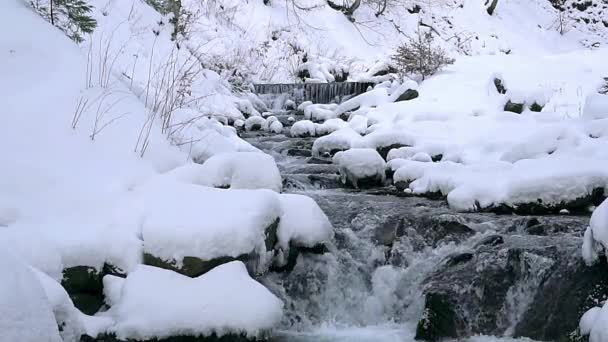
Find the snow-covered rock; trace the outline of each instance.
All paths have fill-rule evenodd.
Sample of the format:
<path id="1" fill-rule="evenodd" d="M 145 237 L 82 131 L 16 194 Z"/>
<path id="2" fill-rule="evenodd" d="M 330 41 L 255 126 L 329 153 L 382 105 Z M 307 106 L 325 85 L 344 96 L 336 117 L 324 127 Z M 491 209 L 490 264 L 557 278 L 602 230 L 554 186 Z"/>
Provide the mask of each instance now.
<path id="1" fill-rule="evenodd" d="M 268 265 L 271 250 L 276 242 L 276 228 L 282 212 L 278 194 L 268 190 L 222 190 L 176 181 L 166 178 L 159 178 L 158 180 L 148 183 L 135 192 L 136 208 L 141 208 L 142 235 L 145 263 L 178 271 L 191 276 L 201 275 L 218 264 L 237 259 L 248 261 L 253 272 L 263 272 Z"/>
<path id="2" fill-rule="evenodd" d="M 385 179 L 386 164 L 384 160 L 376 150 L 372 149 L 364 149 L 356 148 L 336 153 L 332 162 L 338 166 L 342 182 L 345 184 L 349 183 L 356 188 L 360 186 L 378 185 L 382 185 Z"/>
<path id="3" fill-rule="evenodd" d="M 304 195 L 290 194 L 281 194 L 280 199 L 283 212 L 281 217 L 277 232 L 279 246 L 286 250 L 291 245 L 297 247 L 309 247 L 311 248 L 323 243 L 329 242 L 333 236 L 333 228 L 328 218 L 325 214 L 313 199 Z"/>
<path id="4" fill-rule="evenodd" d="M 261 338 L 277 326 L 282 317 L 283 303 L 264 287 L 249 276 L 244 264 L 237 260 L 217 267 L 205 274 L 196 278 L 190 278 L 171 271 L 143 265 L 140 266 L 123 281 L 114 285 L 121 287 L 120 296 L 113 299 L 113 305 L 108 313 L 116 323 L 111 329 L 119 339 L 145 339 L 193 336 L 209 336 L 214 334 L 220 337 L 227 335 L 254 338 Z"/>
<path id="5" fill-rule="evenodd" d="M 602 119 L 608 118 L 608 95 L 596 94 L 591 94 L 587 96 L 584 106 L 583 113 L 583 118 L 591 120 Z"/>
<path id="6" fill-rule="evenodd" d="M 347 150 L 359 142 L 363 138 L 355 131 L 349 127 L 345 127 L 326 136 L 316 139 L 313 144 L 312 150 L 313 156 L 318 156 L 326 154 L 332 155 L 339 151 Z"/>
<path id="7" fill-rule="evenodd" d="M 588 265 L 595 263 L 598 259 L 600 253 L 608 251 L 608 199 L 594 210 L 590 220 L 590 224 L 585 233 L 582 249 L 583 257 Z"/>
<path id="8" fill-rule="evenodd" d="M 261 116 L 251 116 L 245 120 L 245 130 L 248 131 L 257 131 L 262 130 L 264 126 L 266 123 L 266 119 L 265 119 Z"/>
<path id="9" fill-rule="evenodd" d="M 304 107 L 304 115 L 305 119 L 315 121 L 324 121 L 338 117 L 339 113 L 334 112 L 338 106 L 337 104 L 311 104 Z"/>
<path id="10" fill-rule="evenodd" d="M 349 124 L 341 119 L 339 118 L 333 118 L 335 119 L 330 119 L 326 121 L 321 124 L 315 124 L 315 129 L 317 136 L 321 136 L 326 135 L 345 127 L 349 126 Z"/>
<path id="11" fill-rule="evenodd" d="M 188 164 L 179 168 L 174 169 L 170 173 L 179 179 L 186 182 L 202 185 L 220 188 L 243 189 L 269 189 L 280 193 L 282 189 L 282 183 L 281 176 L 275 161 L 271 156 L 260 152 L 235 152 L 216 155 L 206 160 L 202 165 L 194 164 Z"/>
<path id="12" fill-rule="evenodd" d="M 290 130 L 290 135 L 293 137 L 312 137 L 316 135 L 315 125 L 312 121 L 308 120 L 300 120 L 302 121 L 298 121 L 293 124 Z"/>
<path id="13" fill-rule="evenodd" d="M 2 272 L 2 282 L 0 286 L 0 342 L 12 342 L 16 341 L 33 342 L 43 341 L 47 342 L 63 342 L 58 330 L 58 324 L 55 319 L 53 311 L 53 305 L 49 302 L 44 289 L 34 271 L 24 263 L 5 249 L 0 249 L 0 268 Z"/>

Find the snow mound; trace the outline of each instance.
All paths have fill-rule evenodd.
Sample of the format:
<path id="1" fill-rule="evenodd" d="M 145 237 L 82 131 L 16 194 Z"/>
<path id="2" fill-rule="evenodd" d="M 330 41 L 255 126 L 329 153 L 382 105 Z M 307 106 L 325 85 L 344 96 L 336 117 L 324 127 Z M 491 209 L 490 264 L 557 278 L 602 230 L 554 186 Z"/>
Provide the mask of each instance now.
<path id="1" fill-rule="evenodd" d="M 291 137 L 312 137 L 316 135 L 315 125 L 312 121 L 308 120 L 302 120 L 294 123 L 290 129 L 290 133 Z"/>
<path id="2" fill-rule="evenodd" d="M 220 337 L 229 334 L 244 335 L 250 338 L 262 337 L 278 325 L 282 317 L 282 302 L 259 283 L 250 278 L 243 263 L 236 261 L 219 266 L 198 278 L 190 278 L 171 271 L 140 265 L 134 272 L 130 273 L 122 285 L 121 295 L 109 312 L 117 324 L 112 329 L 120 339 L 140 339 L 165 338 L 175 336 L 208 336 L 215 334 Z"/>
<path id="3" fill-rule="evenodd" d="M 589 334 L 589 342 L 604 342 L 608 341 L 608 302 L 602 308 L 596 307 L 589 309 L 582 317 L 579 324 L 581 334 L 585 336 Z"/>
<path id="4" fill-rule="evenodd" d="M 315 121 L 324 121 L 338 117 L 340 113 L 336 113 L 335 110 L 338 106 L 337 104 L 310 104 L 304 107 L 304 115 L 305 119 Z"/>
<path id="5" fill-rule="evenodd" d="M 177 176 L 180 180 L 196 184 L 220 188 L 243 189 L 269 189 L 280 193 L 282 189 L 282 181 L 281 176 L 274 159 L 269 155 L 259 152 L 234 152 L 215 155 L 207 160 L 202 165 L 190 164 L 181 167 L 171 171 L 171 173 Z"/>
<path id="6" fill-rule="evenodd" d="M 583 112 L 583 118 L 591 120 L 600 119 L 604 119 L 608 118 L 608 95 L 596 94 L 589 94 L 586 99 Z"/>
<path id="7" fill-rule="evenodd" d="M 281 217 L 277 233 L 279 246 L 286 250 L 289 248 L 290 243 L 296 247 L 313 247 L 319 244 L 330 241 L 333 236 L 333 228 L 328 218 L 314 200 L 307 196 L 292 194 L 281 194 L 280 198 L 283 214 Z"/>
<path id="8" fill-rule="evenodd" d="M 385 178 L 386 162 L 375 149 L 356 148 L 336 153 L 333 159 L 333 163 L 338 165 L 342 181 L 345 185 L 348 180 L 356 188 L 362 180 L 370 180 L 380 183 L 384 182 Z"/>
<path id="9" fill-rule="evenodd" d="M 350 125 L 348 123 L 339 118 L 333 118 L 335 119 L 330 119 L 326 121 L 321 124 L 315 124 L 315 129 L 318 136 L 326 135 L 334 132 L 345 127 L 347 127 Z"/>
<path id="10" fill-rule="evenodd" d="M 608 199 L 595 209 L 591 217 L 589 226 L 585 232 L 582 252 L 586 263 L 590 265 L 596 262 L 599 256 L 598 254 L 603 251 L 605 253 L 608 249 Z"/>
<path id="11" fill-rule="evenodd" d="M 266 123 L 266 119 L 260 116 L 251 116 L 245 120 L 245 130 L 247 131 L 251 131 L 262 130 L 264 126 Z"/>
<path id="12" fill-rule="evenodd" d="M 326 136 L 316 139 L 313 144 L 312 151 L 313 155 L 318 156 L 328 153 L 332 154 L 338 151 L 348 150 L 362 139 L 361 135 L 360 135 L 350 127 L 345 127 L 334 132 Z"/>
<path id="13" fill-rule="evenodd" d="M 33 270 L 5 249 L 0 249 L 0 268 L 3 274 L 0 289 L 0 341 L 5 342 L 21 341 L 26 342 L 59 342 L 63 341 L 59 333 L 53 312 L 53 308 L 46 295 L 44 289 Z"/>
<path id="14" fill-rule="evenodd" d="M 186 256 L 197 258 L 201 260 L 210 260 L 221 257 L 237 257 L 255 253 L 263 267 L 267 249 L 266 244 L 266 230 L 278 220 L 281 214 L 281 207 L 276 193 L 268 190 L 222 190 L 184 183 L 165 178 L 160 178 L 136 190 L 137 207 L 141 208 L 143 251 L 165 261 L 173 262 L 179 267 Z"/>

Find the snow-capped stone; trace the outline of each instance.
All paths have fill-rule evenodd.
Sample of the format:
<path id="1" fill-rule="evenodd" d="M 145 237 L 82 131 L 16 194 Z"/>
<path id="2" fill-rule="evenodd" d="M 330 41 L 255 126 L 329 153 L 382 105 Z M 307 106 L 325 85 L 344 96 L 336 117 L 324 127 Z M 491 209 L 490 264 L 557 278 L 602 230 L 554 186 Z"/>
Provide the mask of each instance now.
<path id="1" fill-rule="evenodd" d="M 262 130 L 266 122 L 266 121 L 263 117 L 259 116 L 251 116 L 245 120 L 245 130 L 248 131 L 255 131 Z"/>
<path id="2" fill-rule="evenodd" d="M 300 120 L 302 121 L 298 121 L 293 124 L 290 130 L 290 135 L 293 137 L 311 137 L 315 136 L 315 125 L 312 121 L 308 120 Z"/>
<path id="3" fill-rule="evenodd" d="M 338 165 L 343 184 L 349 183 L 356 188 L 360 185 L 382 185 L 385 179 L 386 164 L 384 160 L 376 150 L 372 149 L 361 149 L 357 148 L 339 152 L 333 157 L 333 162 Z"/>
<path id="4" fill-rule="evenodd" d="M 249 276 L 244 264 L 237 260 L 217 267 L 202 276 L 190 278 L 171 271 L 148 266 L 141 265 L 120 284 L 114 284 L 122 287 L 120 297 L 116 299 L 108 314 L 117 322 L 110 330 L 120 339 L 144 339 L 192 336 L 209 336 L 214 334 L 220 337 L 227 335 L 251 338 L 260 338 L 277 326 L 282 317 L 283 303 L 264 287 Z"/>
<path id="5" fill-rule="evenodd" d="M 237 259 L 252 261 L 251 268 L 253 272 L 263 272 L 268 264 L 268 251 L 272 249 L 276 241 L 276 227 L 282 213 L 278 195 L 274 192 L 267 190 L 222 190 L 176 181 L 166 177 L 162 177 L 139 188 L 135 193 L 136 208 L 141 211 L 142 232 L 144 259 L 145 263 L 174 270 L 190 276 L 196 276 L 203 274 L 216 265 Z"/>
<path id="6" fill-rule="evenodd" d="M 280 193 L 282 189 L 282 181 L 281 176 L 275 161 L 271 156 L 260 152 L 235 152 L 216 155 L 206 160 L 202 165 L 193 163 L 182 166 L 171 171 L 170 174 L 183 181 L 196 184 L 220 188 L 243 189 L 269 189 Z"/>

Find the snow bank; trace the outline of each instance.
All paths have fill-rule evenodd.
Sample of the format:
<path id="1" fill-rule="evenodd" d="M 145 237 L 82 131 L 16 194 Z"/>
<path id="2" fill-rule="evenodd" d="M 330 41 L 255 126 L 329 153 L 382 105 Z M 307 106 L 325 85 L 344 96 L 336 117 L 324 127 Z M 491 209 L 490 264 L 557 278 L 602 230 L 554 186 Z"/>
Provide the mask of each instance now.
<path id="1" fill-rule="evenodd" d="M 333 236 L 333 228 L 328 218 L 314 200 L 307 196 L 292 194 L 283 194 L 280 196 L 281 206 L 283 211 L 277 232 L 279 245 L 284 251 L 289 248 L 290 243 L 296 247 L 313 247 L 322 243 L 329 242 Z"/>
<path id="2" fill-rule="evenodd" d="M 217 267 L 204 275 L 196 278 L 190 278 L 167 270 L 141 265 L 124 280 L 120 297 L 109 312 L 117 323 L 112 329 L 120 339 L 140 339 L 165 338 L 175 336 L 208 336 L 215 334 L 220 337 L 229 334 L 246 336 L 250 338 L 262 337 L 266 333 L 277 326 L 282 317 L 282 303 L 262 285 L 250 278 L 244 265 L 240 262 L 231 262 Z"/>
<path id="3" fill-rule="evenodd" d="M 46 294 L 35 273 L 28 266 L 5 249 L 0 249 L 0 268 L 2 272 L 2 283 L 0 287 L 0 341 L 5 342 L 21 341 L 26 342 L 36 342 L 40 341 L 57 342 L 63 341 L 59 333 L 51 304 L 47 298 Z"/>
<path id="4" fill-rule="evenodd" d="M 235 152 L 216 155 L 206 160 L 202 165 L 194 164 L 188 164 L 179 168 L 172 170 L 170 174 L 174 175 L 183 181 L 196 184 L 220 188 L 243 189 L 269 189 L 280 193 L 282 189 L 282 181 L 281 176 L 274 159 L 269 155 L 259 152 Z"/>
<path id="5" fill-rule="evenodd" d="M 376 150 L 372 149 L 364 149 L 356 148 L 336 153 L 333 159 L 333 163 L 338 165 L 339 170 L 343 184 L 348 181 L 355 187 L 357 187 L 361 180 L 370 180 L 381 183 L 385 181 L 385 176 L 386 164 L 384 160 Z"/>
<path id="6" fill-rule="evenodd" d="M 281 214 L 281 207 L 276 193 L 268 190 L 221 190 L 159 178 L 154 182 L 150 182 L 136 191 L 136 207 L 141 209 L 142 235 L 144 252 L 180 266 L 186 256 L 197 258 L 204 261 L 222 257 L 236 257 L 255 253 L 263 265 L 267 248 L 265 244 L 266 238 L 266 229 L 278 220 Z"/>
<path id="7" fill-rule="evenodd" d="M 447 196 L 448 202 L 452 208 L 462 211 L 478 210 L 503 204 L 516 209 L 520 205 L 532 203 L 554 210 L 567 208 L 574 200 L 583 199 L 591 195 L 595 189 L 608 187 L 608 174 L 603 161 L 592 162 L 582 159 L 556 156 L 551 158 L 519 160 L 513 164 L 501 161 L 467 165 L 450 162 L 434 163 L 410 161 L 401 162 L 393 177 L 394 181 L 408 184 L 414 194 L 422 194 L 439 192 Z"/>

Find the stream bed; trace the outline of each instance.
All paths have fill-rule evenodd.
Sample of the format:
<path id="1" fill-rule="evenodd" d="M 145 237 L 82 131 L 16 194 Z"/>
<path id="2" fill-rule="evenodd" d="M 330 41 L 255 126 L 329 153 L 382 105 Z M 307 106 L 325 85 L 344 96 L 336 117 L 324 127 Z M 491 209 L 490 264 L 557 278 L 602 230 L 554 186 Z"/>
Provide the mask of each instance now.
<path id="1" fill-rule="evenodd" d="M 585 267 L 580 257 L 581 236 L 590 218 L 583 216 L 544 216 L 536 217 L 482 213 L 460 213 L 450 210 L 445 201 L 408 196 L 391 187 L 362 190 L 348 189 L 341 184 L 337 169 L 329 160 L 312 158 L 310 152 L 314 138 L 290 138 L 287 132 L 276 134 L 245 132 L 241 138 L 274 157 L 283 177 L 284 192 L 302 194 L 313 197 L 334 225 L 335 239 L 324 254 L 302 253 L 292 271 L 268 273 L 261 281 L 285 303 L 285 316 L 280 330 L 273 341 L 279 342 L 414 341 L 415 337 L 430 340 L 449 338 L 458 341 L 525 341 L 536 340 L 567 341 L 575 335 L 580 315 L 596 301 L 606 297 L 608 279 L 594 267 Z"/>

